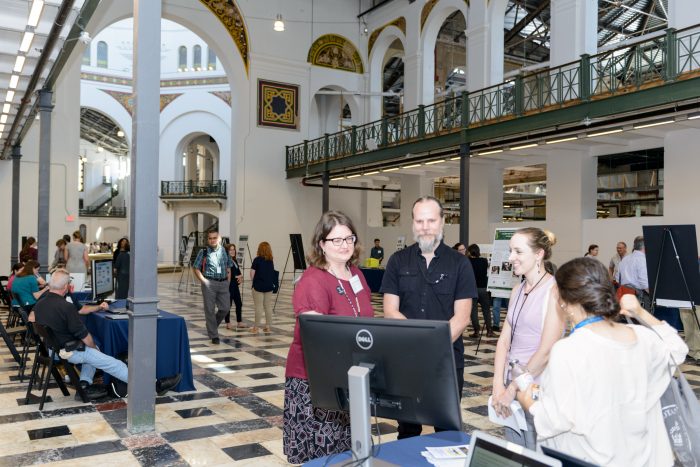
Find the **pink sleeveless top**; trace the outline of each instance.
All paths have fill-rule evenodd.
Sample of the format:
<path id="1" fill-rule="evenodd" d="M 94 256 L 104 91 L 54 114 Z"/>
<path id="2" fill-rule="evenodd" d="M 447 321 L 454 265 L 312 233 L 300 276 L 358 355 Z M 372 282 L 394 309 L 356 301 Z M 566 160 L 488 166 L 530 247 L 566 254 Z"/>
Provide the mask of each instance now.
<path id="1" fill-rule="evenodd" d="M 510 381 L 508 362 L 512 359 L 517 359 L 524 367 L 537 350 L 540 344 L 550 289 L 554 284 L 554 277 L 549 275 L 526 296 L 523 290 L 526 284 L 524 280 L 519 286 L 514 298 L 510 300 L 506 319 L 510 323 L 512 335 L 510 352 L 508 354 L 505 367 L 505 381 Z M 538 378 L 534 378 L 537 383 Z"/>

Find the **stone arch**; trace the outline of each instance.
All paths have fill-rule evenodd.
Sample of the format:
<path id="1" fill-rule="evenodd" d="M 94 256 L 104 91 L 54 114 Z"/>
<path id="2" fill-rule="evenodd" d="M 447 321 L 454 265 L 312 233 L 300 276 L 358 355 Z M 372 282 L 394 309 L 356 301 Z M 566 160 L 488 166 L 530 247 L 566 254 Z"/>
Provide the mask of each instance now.
<path id="1" fill-rule="evenodd" d="M 342 99 L 343 105 L 348 105 L 351 113 L 351 124 L 356 125 L 362 120 L 361 108 L 355 95 L 342 86 L 335 84 L 331 85 L 320 86 L 311 93 L 312 97 L 309 118 L 309 138 L 319 137 L 325 133 L 333 133 L 339 130 L 336 128 L 332 128 L 324 124 L 324 118 L 327 122 L 331 122 L 330 116 L 325 114 L 323 107 L 324 103 L 327 107 L 340 111 L 340 95 L 327 95 L 321 94 L 318 92 L 325 89 L 342 93 Z"/>
<path id="2" fill-rule="evenodd" d="M 382 87 L 383 70 L 385 61 L 385 57 L 391 45 L 395 40 L 399 40 L 405 52 L 406 48 L 406 38 L 404 33 L 396 26 L 391 25 L 384 28 L 378 36 L 372 47 L 369 60 L 369 70 L 370 92 L 375 93 L 382 93 Z M 379 96 L 372 96 L 369 98 L 370 110 L 369 121 L 377 120 L 381 118 L 382 108 L 382 98 Z"/>
<path id="3" fill-rule="evenodd" d="M 431 105 L 434 101 L 435 52 L 435 48 L 438 35 L 446 19 L 455 12 L 458 11 L 463 15 L 466 24 L 468 20 L 467 6 L 463 0 L 440 0 L 431 10 L 423 26 L 421 36 L 421 49 L 423 61 L 422 76 L 421 103 L 424 105 Z M 465 54 L 465 64 L 466 62 L 466 52 Z"/>

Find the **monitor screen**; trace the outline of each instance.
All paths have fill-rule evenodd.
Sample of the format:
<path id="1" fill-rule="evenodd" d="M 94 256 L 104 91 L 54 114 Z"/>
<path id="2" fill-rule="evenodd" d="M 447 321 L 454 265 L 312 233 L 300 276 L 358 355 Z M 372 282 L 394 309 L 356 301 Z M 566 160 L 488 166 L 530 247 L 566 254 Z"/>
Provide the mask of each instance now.
<path id="1" fill-rule="evenodd" d="M 372 369 L 370 375 L 370 398 L 379 417 L 435 426 L 446 429 L 462 430 L 461 413 L 454 357 L 448 322 L 421 320 L 398 320 L 302 314 L 299 319 L 305 360 L 311 392 L 312 405 L 322 408 L 348 410 L 348 370 L 353 366 L 366 366 Z"/>
<path id="2" fill-rule="evenodd" d="M 93 299 L 105 298 L 114 292 L 113 269 L 113 261 L 109 259 L 92 260 L 92 271 Z"/>
<path id="3" fill-rule="evenodd" d="M 496 437 L 479 431 L 474 431 L 471 435 L 470 445 L 467 465 L 470 467 L 561 467 L 562 463 L 556 459 L 550 458 L 542 454 L 511 442 Z"/>

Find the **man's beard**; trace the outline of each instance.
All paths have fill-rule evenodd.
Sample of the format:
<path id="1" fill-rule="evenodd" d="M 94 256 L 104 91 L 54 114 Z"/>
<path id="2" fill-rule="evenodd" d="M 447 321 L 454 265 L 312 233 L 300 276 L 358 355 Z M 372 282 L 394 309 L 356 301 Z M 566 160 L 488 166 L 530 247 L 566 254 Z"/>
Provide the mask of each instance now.
<path id="1" fill-rule="evenodd" d="M 414 239 L 417 243 L 422 253 L 432 253 L 438 247 L 441 242 L 443 238 L 443 231 L 439 232 L 436 236 L 430 235 L 419 235 L 414 230 Z"/>

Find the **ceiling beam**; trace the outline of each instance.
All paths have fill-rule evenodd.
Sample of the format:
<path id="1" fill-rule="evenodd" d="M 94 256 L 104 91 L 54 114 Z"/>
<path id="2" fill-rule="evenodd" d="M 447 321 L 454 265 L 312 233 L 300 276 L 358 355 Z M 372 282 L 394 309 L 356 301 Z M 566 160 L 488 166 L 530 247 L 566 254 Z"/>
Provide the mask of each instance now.
<path id="1" fill-rule="evenodd" d="M 504 43 L 506 43 L 512 39 L 520 33 L 524 27 L 528 25 L 534 19 L 546 8 L 550 6 L 550 0 L 544 0 L 533 10 L 527 14 L 524 18 L 517 22 L 505 35 L 504 39 Z"/>

